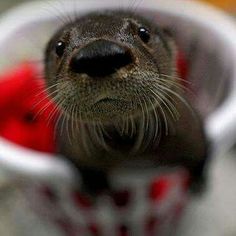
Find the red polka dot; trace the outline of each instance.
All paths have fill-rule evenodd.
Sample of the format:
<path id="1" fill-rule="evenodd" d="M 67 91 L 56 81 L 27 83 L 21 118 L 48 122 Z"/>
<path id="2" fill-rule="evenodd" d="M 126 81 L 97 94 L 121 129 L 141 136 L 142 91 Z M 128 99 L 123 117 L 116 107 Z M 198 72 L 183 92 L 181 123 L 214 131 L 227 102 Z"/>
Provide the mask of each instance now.
<path id="1" fill-rule="evenodd" d="M 189 189 L 191 181 L 190 182 L 190 178 L 189 174 L 185 173 L 181 176 L 181 184 L 183 188 L 184 192 L 185 192 Z"/>
<path id="2" fill-rule="evenodd" d="M 156 217 L 152 216 L 151 216 L 147 219 L 146 226 L 146 232 L 148 236 L 157 236 L 156 234 L 157 228 L 160 222 L 159 221 Z"/>
<path id="3" fill-rule="evenodd" d="M 128 236 L 129 234 L 129 230 L 127 226 L 125 225 L 120 225 L 118 230 L 119 234 L 117 235 L 122 236 Z"/>
<path id="4" fill-rule="evenodd" d="M 125 207 L 129 204 L 130 200 L 130 192 L 128 190 L 125 190 L 121 191 L 113 192 L 111 195 L 114 202 L 116 206 L 121 207 Z"/>
<path id="5" fill-rule="evenodd" d="M 91 236 L 100 236 L 101 234 L 101 233 L 98 226 L 95 224 L 93 223 L 88 226 L 89 233 L 90 231 Z"/>
<path id="6" fill-rule="evenodd" d="M 66 219 L 57 219 L 56 222 L 57 225 L 59 226 L 66 236 L 76 236 L 78 235 L 76 229 L 75 231 L 73 224 L 72 226 L 71 222 Z"/>
<path id="7" fill-rule="evenodd" d="M 166 196 L 167 196 L 172 184 L 171 180 L 166 177 L 162 177 L 160 178 L 156 178 L 158 179 L 154 180 L 150 187 L 149 194 L 150 199 L 154 201 L 160 201 L 164 200 Z"/>
<path id="8" fill-rule="evenodd" d="M 185 204 L 183 203 L 178 203 L 175 208 L 175 215 L 177 219 L 177 220 L 181 217 L 185 207 Z"/>
<path id="9" fill-rule="evenodd" d="M 75 192 L 74 192 L 72 196 L 75 203 L 78 207 L 89 208 L 93 207 L 92 206 L 92 202 L 89 198 L 89 197 L 86 196 L 77 191 Z"/>
<path id="10" fill-rule="evenodd" d="M 58 201 L 58 196 L 56 194 L 50 187 L 46 186 L 42 186 L 40 189 L 41 194 L 49 200 L 50 202 L 55 203 Z"/>

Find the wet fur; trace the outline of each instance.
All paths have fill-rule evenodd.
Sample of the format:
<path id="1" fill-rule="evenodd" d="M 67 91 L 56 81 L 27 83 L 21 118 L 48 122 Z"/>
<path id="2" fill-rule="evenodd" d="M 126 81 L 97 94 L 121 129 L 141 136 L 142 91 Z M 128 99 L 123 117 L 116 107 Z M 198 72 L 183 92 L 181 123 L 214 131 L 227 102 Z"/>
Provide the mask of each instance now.
<path id="1" fill-rule="evenodd" d="M 49 92 L 60 108 L 64 111 L 59 121 L 58 138 L 60 145 L 60 152 L 71 160 L 80 169 L 90 169 L 107 172 L 116 167 L 124 165 L 128 161 L 149 160 L 158 167 L 163 165 L 184 166 L 189 169 L 194 180 L 201 179 L 207 155 L 207 144 L 201 120 L 188 102 L 181 84 L 181 80 L 176 77 L 175 48 L 173 40 L 160 29 L 157 25 L 137 14 L 121 11 L 117 12 L 109 11 L 100 13 L 94 13 L 84 16 L 65 26 L 57 32 L 49 43 L 46 51 L 45 68 L 46 80 Z M 95 80 L 83 75 L 78 76 L 68 71 L 68 62 L 74 52 L 90 42 L 101 38 L 105 38 L 122 44 L 130 48 L 135 58 L 135 63 L 101 80 Z M 106 106 L 109 112 L 103 111 L 100 106 L 90 109 L 90 105 L 94 103 L 94 97 L 104 93 L 120 99 L 119 103 Z M 137 26 L 145 26 L 150 30 L 152 38 L 148 45 L 142 43 L 136 34 Z M 68 45 L 63 57 L 59 60 L 55 54 L 55 43 L 60 39 L 65 40 Z"/>

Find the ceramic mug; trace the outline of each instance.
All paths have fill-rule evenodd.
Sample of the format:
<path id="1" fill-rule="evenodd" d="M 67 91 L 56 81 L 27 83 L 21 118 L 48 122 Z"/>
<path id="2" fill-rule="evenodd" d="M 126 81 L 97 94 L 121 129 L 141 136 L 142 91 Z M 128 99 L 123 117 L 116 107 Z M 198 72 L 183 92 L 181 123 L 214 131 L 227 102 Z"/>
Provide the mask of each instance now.
<path id="1" fill-rule="evenodd" d="M 193 102 L 203 117 L 207 134 L 212 146 L 212 158 L 225 151 L 235 143 L 236 137 L 236 42 L 236 27 L 233 19 L 218 10 L 206 5 L 193 1 L 168 0 L 148 0 L 134 4 L 130 1 L 90 1 L 82 0 L 78 2 L 72 0 L 65 3 L 58 1 L 50 1 L 50 4 L 39 2 L 28 3 L 10 11 L 0 19 L 0 59 L 2 72 L 7 66 L 26 60 L 40 60 L 47 41 L 62 23 L 61 18 L 66 19 L 68 15 L 73 16 L 83 14 L 89 11 L 113 8 L 133 9 L 151 18 L 159 24 L 173 29 L 179 47 L 183 50 L 190 60 L 189 79 L 194 86 L 195 95 Z M 0 138 L 0 168 L 3 168 L 10 178 L 15 181 L 21 180 L 22 191 L 29 200 L 36 213 L 46 218 L 59 228 L 63 235 L 130 235 L 170 235 L 172 232 L 188 196 L 186 187 L 187 173 L 181 169 L 148 169 L 141 171 L 130 169 L 115 170 L 110 177 L 111 182 L 116 190 L 112 196 L 99 196 L 96 204 L 92 204 L 85 196 L 81 195 L 78 187 L 80 181 L 72 166 L 65 160 L 59 156 L 53 156 L 23 148 Z M 29 48 L 31 36 L 37 40 L 38 50 Z"/>

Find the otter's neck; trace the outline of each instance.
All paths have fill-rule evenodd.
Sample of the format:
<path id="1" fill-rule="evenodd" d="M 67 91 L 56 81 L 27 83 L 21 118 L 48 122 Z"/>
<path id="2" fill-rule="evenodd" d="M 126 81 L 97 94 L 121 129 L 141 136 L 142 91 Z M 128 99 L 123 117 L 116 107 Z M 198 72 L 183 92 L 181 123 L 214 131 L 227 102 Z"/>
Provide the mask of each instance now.
<path id="1" fill-rule="evenodd" d="M 134 119 L 130 118 L 121 120 L 116 122 L 107 124 L 97 123 L 79 123 L 79 129 L 77 132 L 84 148 L 93 155 L 92 152 L 95 152 L 100 149 L 104 149 L 105 150 L 112 155 L 113 154 L 127 154 L 129 155 L 144 152 L 146 148 L 155 143 L 159 140 L 161 132 L 160 133 L 161 126 L 160 118 L 155 116 L 152 112 L 148 112 L 150 113 L 146 116 L 141 115 Z"/>

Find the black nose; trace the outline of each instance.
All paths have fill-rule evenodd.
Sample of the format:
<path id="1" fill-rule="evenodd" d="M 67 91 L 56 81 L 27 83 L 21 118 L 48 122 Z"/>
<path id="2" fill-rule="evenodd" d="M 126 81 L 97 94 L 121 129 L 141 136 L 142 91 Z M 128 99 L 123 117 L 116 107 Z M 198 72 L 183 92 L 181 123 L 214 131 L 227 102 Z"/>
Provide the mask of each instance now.
<path id="1" fill-rule="evenodd" d="M 105 40 L 98 40 L 89 44 L 83 48 L 79 50 L 77 54 L 74 55 L 71 61 L 70 66 L 71 70 L 76 73 L 84 73 L 92 77 L 101 77 L 109 75 L 115 72 L 119 69 L 131 63 L 132 63 L 132 56 L 129 50 L 125 48 L 114 42 L 109 41 Z"/>

